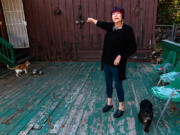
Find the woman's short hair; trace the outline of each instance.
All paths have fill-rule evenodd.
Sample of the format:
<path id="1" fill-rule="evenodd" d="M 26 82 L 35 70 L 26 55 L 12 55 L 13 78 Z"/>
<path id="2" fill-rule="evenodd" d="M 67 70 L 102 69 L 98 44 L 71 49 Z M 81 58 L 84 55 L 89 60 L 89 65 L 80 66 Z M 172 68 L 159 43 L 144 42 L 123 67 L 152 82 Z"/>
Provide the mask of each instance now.
<path id="1" fill-rule="evenodd" d="M 120 12 L 122 15 L 123 20 L 124 18 L 124 13 L 125 15 L 124 10 L 124 9 L 118 6 L 114 6 L 116 7 L 113 7 L 111 11 L 111 15 L 115 12 Z"/>

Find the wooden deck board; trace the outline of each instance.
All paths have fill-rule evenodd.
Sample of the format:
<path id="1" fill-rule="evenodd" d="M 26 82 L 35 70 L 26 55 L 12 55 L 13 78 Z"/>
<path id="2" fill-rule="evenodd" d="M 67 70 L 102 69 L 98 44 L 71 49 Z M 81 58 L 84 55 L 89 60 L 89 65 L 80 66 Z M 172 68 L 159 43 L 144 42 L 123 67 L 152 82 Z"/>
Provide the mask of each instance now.
<path id="1" fill-rule="evenodd" d="M 144 131 L 142 130 L 142 126 L 139 122 L 137 116 L 139 109 L 139 104 L 142 99 L 146 98 L 152 101 L 154 108 L 154 119 L 150 128 L 150 134 L 154 135 L 163 134 L 170 134 L 175 135 L 180 132 L 180 108 L 178 107 L 178 103 L 172 103 L 175 108 L 175 110 L 169 107 L 162 119 L 158 128 L 156 130 L 155 125 L 165 102 L 156 98 L 152 98 L 152 94 L 150 88 L 156 84 L 160 76 L 152 70 L 152 65 L 148 63 L 128 63 L 127 68 L 127 80 L 123 82 L 125 93 L 125 107 L 126 111 L 123 117 L 116 119 L 113 118 L 113 114 L 117 108 L 118 104 L 115 88 L 113 92 L 113 98 L 114 108 L 109 112 L 104 114 L 101 110 L 106 102 L 104 74 L 100 70 L 100 63 L 96 62 L 59 63 L 43 62 L 41 63 L 33 63 L 31 69 L 35 67 L 42 68 L 45 74 L 41 76 L 24 75 L 16 79 L 15 74 L 9 74 L 3 78 L 0 79 L 0 131 L 0 135 L 13 134 L 11 135 L 20 134 L 38 135 L 51 134 L 73 135 L 76 134 L 99 134 L 97 135 L 106 134 L 112 134 L 145 135 Z"/>
<path id="2" fill-rule="evenodd" d="M 52 94 L 52 92 L 55 93 L 56 92 L 56 90 L 59 90 L 60 86 L 58 87 L 58 86 L 54 85 L 56 87 L 56 89 L 52 89 L 53 91 L 51 91 Z M 61 81 L 66 81 L 64 83 L 62 83 L 63 84 L 69 81 L 70 82 L 73 81 L 69 78 L 68 79 L 66 78 L 67 80 L 61 80 Z M 67 92 L 63 92 L 63 91 L 61 91 L 62 93 L 61 95 L 64 95 L 64 97 Z M 56 103 L 60 103 L 60 98 L 58 98 L 59 102 Z M 56 84 L 56 83 L 59 84 L 58 82 L 52 82 Z M 30 122 L 30 127 L 32 123 Z M 77 67 L 73 69 L 77 69 Z M 45 113 L 49 117 L 47 113 Z M 49 112 L 49 114 L 52 114 Z M 68 74 L 66 73 L 66 74 Z M 46 117 L 45 118 L 46 119 Z M 59 80 L 58 80 L 59 81 Z M 61 84 L 61 83 L 60 83 Z M 63 90 L 63 89 L 62 89 Z M 61 96 L 60 97 L 61 97 Z M 35 123 L 34 123 L 35 124 Z"/>

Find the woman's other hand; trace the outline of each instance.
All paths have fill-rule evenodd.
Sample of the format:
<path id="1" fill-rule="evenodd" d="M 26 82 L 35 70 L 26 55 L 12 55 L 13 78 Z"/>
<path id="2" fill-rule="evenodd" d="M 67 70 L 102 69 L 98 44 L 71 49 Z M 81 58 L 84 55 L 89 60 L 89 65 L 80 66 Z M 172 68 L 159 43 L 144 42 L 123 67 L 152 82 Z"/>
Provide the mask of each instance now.
<path id="1" fill-rule="evenodd" d="M 114 61 L 114 65 L 116 66 L 119 65 L 121 58 L 121 56 L 119 54 Z"/>
<path id="2" fill-rule="evenodd" d="M 87 20 L 88 24 L 89 22 L 92 23 L 96 24 L 97 22 L 97 20 L 92 18 L 88 18 Z"/>

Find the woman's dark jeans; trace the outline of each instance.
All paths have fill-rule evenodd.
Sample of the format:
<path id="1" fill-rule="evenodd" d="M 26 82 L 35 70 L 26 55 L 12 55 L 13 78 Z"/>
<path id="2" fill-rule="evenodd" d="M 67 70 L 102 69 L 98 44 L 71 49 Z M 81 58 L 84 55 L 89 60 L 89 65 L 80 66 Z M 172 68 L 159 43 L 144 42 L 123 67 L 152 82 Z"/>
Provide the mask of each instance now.
<path id="1" fill-rule="evenodd" d="M 113 83 L 113 79 L 115 81 L 115 85 L 116 89 L 119 102 L 123 102 L 124 100 L 124 93 L 122 85 L 122 81 L 119 80 L 118 72 L 118 68 L 116 67 L 104 64 L 103 65 L 104 72 L 105 74 L 106 86 L 106 90 L 107 96 L 108 98 L 112 98 L 113 86 L 112 87 Z"/>

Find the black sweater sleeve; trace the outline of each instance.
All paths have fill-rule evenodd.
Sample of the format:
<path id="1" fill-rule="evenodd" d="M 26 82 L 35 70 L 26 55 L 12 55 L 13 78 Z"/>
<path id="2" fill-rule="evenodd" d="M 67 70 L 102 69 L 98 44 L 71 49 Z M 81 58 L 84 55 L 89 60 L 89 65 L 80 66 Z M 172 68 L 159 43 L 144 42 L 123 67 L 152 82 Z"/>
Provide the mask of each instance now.
<path id="1" fill-rule="evenodd" d="M 101 28 L 107 31 L 108 30 L 112 28 L 112 24 L 111 26 L 112 23 L 107 22 L 97 21 L 96 25 Z"/>
<path id="2" fill-rule="evenodd" d="M 130 56 L 136 52 L 137 48 L 135 37 L 133 30 L 131 27 L 128 27 L 125 33 L 126 35 L 126 43 L 125 47 L 121 53 L 122 57 L 128 58 Z"/>

